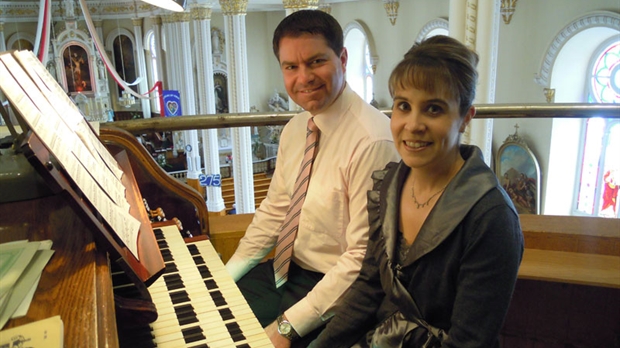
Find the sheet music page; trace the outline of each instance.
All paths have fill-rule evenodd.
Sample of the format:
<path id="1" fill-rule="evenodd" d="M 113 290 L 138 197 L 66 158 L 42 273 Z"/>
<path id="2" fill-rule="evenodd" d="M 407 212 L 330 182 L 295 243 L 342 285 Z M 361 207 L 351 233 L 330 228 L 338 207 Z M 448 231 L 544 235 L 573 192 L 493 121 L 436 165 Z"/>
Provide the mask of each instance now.
<path id="1" fill-rule="evenodd" d="M 129 214 L 129 204 L 125 197 L 125 189 L 121 181 L 123 173 L 116 161 L 101 143 L 77 108 L 30 51 L 12 52 L 22 60 L 23 65 L 19 64 L 13 54 L 0 54 L 0 86 L 7 97 L 19 111 L 31 128 L 50 150 L 90 202 L 138 260 L 137 243 L 140 222 Z M 24 71 L 31 73 L 32 77 Z"/>
<path id="2" fill-rule="evenodd" d="M 79 110 L 49 73 L 39 62 L 32 52 L 28 51 L 15 52 L 16 57 L 22 64 L 33 79 L 40 87 L 42 91 L 46 91 L 45 95 L 57 98 L 62 94 L 63 103 L 58 103 L 63 109 L 61 115 L 67 115 L 66 121 L 69 127 L 79 135 L 83 140 L 88 149 L 93 151 L 93 156 L 99 155 L 106 165 L 113 173 L 116 177 L 120 179 L 123 173 L 114 158 L 99 140 L 88 123 Z"/>

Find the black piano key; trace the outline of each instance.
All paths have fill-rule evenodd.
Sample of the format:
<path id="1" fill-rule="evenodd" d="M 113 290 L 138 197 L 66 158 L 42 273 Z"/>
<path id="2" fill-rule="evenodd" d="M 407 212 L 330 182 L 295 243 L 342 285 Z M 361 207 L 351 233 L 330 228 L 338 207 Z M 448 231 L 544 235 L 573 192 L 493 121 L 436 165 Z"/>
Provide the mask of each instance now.
<path id="1" fill-rule="evenodd" d="M 206 263 L 202 257 L 203 256 L 194 256 L 193 259 L 195 264 L 198 265 L 202 265 Z"/>
<path id="2" fill-rule="evenodd" d="M 173 274 L 169 275 L 164 275 L 164 280 L 169 291 L 176 290 L 182 288 L 184 288 L 184 284 L 181 278 L 178 274 Z"/>
<path id="3" fill-rule="evenodd" d="M 203 343 L 204 344 L 195 345 L 197 346 L 191 346 L 187 348 L 209 348 L 209 346 L 207 344 Z M 249 346 L 247 347 L 249 348 Z"/>
<path id="4" fill-rule="evenodd" d="M 169 293 L 169 295 L 173 304 L 175 305 L 186 302 L 190 302 L 189 296 L 188 295 L 186 291 L 182 290 L 181 291 L 173 292 L 174 293 Z"/>
<path id="5" fill-rule="evenodd" d="M 207 267 L 203 265 L 199 266 L 197 268 L 201 275 L 203 279 L 210 278 L 212 278 L 212 275 Z"/>
<path id="6" fill-rule="evenodd" d="M 180 314 L 177 314 L 177 320 L 180 326 L 182 326 L 194 323 L 198 323 L 199 321 L 197 318 L 196 314 L 192 311 L 193 312 L 188 312 Z"/>
<path id="7" fill-rule="evenodd" d="M 186 305 L 175 306 L 174 309 L 177 314 L 180 314 L 188 312 L 192 312 L 194 311 L 194 307 L 190 304 L 184 304 Z"/>
<path id="8" fill-rule="evenodd" d="M 160 249 L 165 249 L 163 248 L 167 249 L 169 248 L 167 242 L 164 240 L 157 240 L 157 243 Z"/>
<path id="9" fill-rule="evenodd" d="M 153 230 L 154 234 L 157 240 L 158 239 L 165 239 L 162 229 L 158 228 L 154 229 Z"/>
<path id="10" fill-rule="evenodd" d="M 185 342 L 188 343 L 206 339 L 201 328 L 199 327 L 193 327 L 191 328 L 187 328 L 182 330 L 182 332 Z"/>
<path id="11" fill-rule="evenodd" d="M 228 320 L 233 319 L 235 318 L 232 312 L 229 308 L 218 309 L 220 315 L 224 321 Z"/>
<path id="12" fill-rule="evenodd" d="M 186 246 L 187 247 L 189 251 L 192 256 L 196 255 L 200 255 L 200 253 L 196 245 L 190 244 Z"/>
<path id="13" fill-rule="evenodd" d="M 204 281 L 205 285 L 209 291 L 210 290 L 216 289 L 219 287 L 214 279 L 208 279 Z"/>
<path id="14" fill-rule="evenodd" d="M 226 327 L 230 335 L 234 342 L 240 341 L 245 339 L 245 337 L 243 334 L 241 329 L 238 324 L 233 322 L 234 323 L 230 323 L 226 324 Z"/>
<path id="15" fill-rule="evenodd" d="M 164 273 L 171 273 L 178 272 L 178 269 L 175 263 L 173 262 L 169 262 L 171 263 L 165 263 L 165 268 Z"/>
<path id="16" fill-rule="evenodd" d="M 215 292 L 210 292 L 210 294 L 213 300 L 217 307 L 222 306 L 227 304 L 227 303 L 220 291 L 213 291 Z"/>
<path id="17" fill-rule="evenodd" d="M 251 348 L 251 346 L 249 344 L 245 343 L 244 344 L 238 345 L 237 344 L 236 348 Z"/>
<path id="18" fill-rule="evenodd" d="M 169 249 L 160 249 L 160 252 L 164 261 L 165 262 L 169 262 L 174 261 L 174 259 Z"/>

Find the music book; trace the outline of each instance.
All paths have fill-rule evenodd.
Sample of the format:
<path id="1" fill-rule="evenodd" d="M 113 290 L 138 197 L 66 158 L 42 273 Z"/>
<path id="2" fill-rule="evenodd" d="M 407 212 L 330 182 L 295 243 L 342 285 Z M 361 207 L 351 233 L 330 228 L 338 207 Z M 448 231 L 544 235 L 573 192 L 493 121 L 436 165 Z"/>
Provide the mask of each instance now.
<path id="1" fill-rule="evenodd" d="M 111 258 L 119 263 L 140 288 L 140 281 L 148 286 L 163 272 L 164 266 L 145 210 L 126 153 L 122 152 L 113 156 L 102 144 L 94 130 L 65 92 L 31 51 L 13 51 L 0 53 L 0 88 L 7 98 L 24 133 L 20 148 L 55 193 L 63 194 L 81 217 L 94 228 L 96 241 L 109 252 Z M 142 260 L 143 255 L 148 255 L 147 259 Z"/>
<path id="2" fill-rule="evenodd" d="M 21 347 L 44 348 L 64 348 L 64 326 L 60 316 L 54 316 L 49 318 L 40 320 L 16 327 L 0 331 L 0 347 Z"/>

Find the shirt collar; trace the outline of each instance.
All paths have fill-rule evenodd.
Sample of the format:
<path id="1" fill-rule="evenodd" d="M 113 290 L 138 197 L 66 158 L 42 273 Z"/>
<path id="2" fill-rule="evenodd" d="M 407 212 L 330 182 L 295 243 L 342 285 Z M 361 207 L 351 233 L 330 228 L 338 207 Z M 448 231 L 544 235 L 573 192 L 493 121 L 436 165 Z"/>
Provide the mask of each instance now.
<path id="1" fill-rule="evenodd" d="M 354 98 L 355 92 L 350 88 L 348 84 L 347 83 L 339 97 L 324 111 L 314 116 L 314 121 L 322 134 L 329 135 L 332 131 L 339 124 L 341 119 L 350 108 Z M 308 114 L 308 118 L 313 117 L 309 112 Z"/>

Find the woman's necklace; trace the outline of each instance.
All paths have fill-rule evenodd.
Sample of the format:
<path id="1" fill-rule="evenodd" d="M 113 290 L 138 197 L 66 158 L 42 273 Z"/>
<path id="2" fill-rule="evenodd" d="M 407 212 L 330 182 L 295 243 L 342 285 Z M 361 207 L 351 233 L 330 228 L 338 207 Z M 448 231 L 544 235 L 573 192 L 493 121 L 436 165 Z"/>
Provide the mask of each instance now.
<path id="1" fill-rule="evenodd" d="M 440 190 L 432 195 L 427 201 L 423 203 L 419 203 L 416 198 L 413 185 L 412 183 L 411 191 L 411 195 L 413 199 L 415 206 L 416 204 L 416 209 L 420 209 L 424 207 L 429 205 L 430 201 L 436 196 L 443 192 L 447 186 L 448 185 L 445 186 Z"/>

